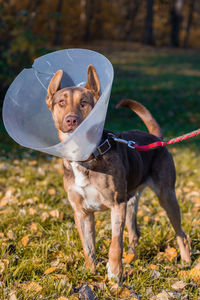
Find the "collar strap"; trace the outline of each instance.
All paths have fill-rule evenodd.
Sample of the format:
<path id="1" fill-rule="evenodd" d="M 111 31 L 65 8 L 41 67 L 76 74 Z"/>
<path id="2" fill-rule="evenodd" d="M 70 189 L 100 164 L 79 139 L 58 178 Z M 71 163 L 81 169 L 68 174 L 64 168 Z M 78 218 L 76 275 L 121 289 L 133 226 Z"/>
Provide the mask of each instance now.
<path id="1" fill-rule="evenodd" d="M 111 143 L 108 138 L 103 142 L 103 143 L 99 145 L 95 151 L 93 153 L 94 157 L 96 158 L 103 155 L 108 152 L 111 148 L 112 147 Z"/>

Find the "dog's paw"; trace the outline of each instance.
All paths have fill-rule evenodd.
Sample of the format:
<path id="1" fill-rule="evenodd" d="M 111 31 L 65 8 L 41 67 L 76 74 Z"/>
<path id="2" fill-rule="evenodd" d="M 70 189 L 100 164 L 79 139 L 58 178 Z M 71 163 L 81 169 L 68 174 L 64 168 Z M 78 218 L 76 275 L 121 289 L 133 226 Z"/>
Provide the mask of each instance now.
<path id="1" fill-rule="evenodd" d="M 108 262 L 106 266 L 107 268 L 107 272 L 109 280 L 113 280 L 119 283 L 121 279 L 121 274 L 120 276 L 115 274 L 112 272 L 110 267 L 109 262 Z"/>

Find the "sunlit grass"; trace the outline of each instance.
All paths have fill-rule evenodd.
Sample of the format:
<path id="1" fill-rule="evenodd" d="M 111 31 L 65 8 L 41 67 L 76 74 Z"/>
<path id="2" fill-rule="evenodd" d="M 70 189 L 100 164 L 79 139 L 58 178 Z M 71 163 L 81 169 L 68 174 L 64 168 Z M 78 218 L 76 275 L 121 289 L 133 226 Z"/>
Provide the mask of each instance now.
<path id="1" fill-rule="evenodd" d="M 180 279 L 188 284 L 178 294 L 179 299 L 198 299 L 200 286 L 188 271 L 200 260 L 199 256 L 200 252 L 200 182 L 199 177 L 200 171 L 199 138 L 169 148 L 174 156 L 177 172 L 177 180 L 176 189 L 182 214 L 183 229 L 190 235 L 192 250 L 192 267 L 182 266 L 180 260 L 179 249 L 172 260 L 163 256 L 168 248 L 177 249 L 176 239 L 171 226 L 155 195 L 149 189 L 144 193 L 139 206 L 138 217 L 141 233 L 140 243 L 137 248 L 138 258 L 129 263 L 124 265 L 124 275 L 123 284 L 120 291 L 113 290 L 113 284 L 108 282 L 106 274 L 106 266 L 111 237 L 110 212 L 96 213 L 96 245 L 98 262 L 96 275 L 85 270 L 83 252 L 79 236 L 75 227 L 72 209 L 67 200 L 67 196 L 64 191 L 62 179 L 63 173 L 61 160 L 21 148 L 10 142 L 4 133 L 1 140 L 0 175 L 0 299 L 9 299 L 10 293 L 14 293 L 18 299 L 58 299 L 62 296 L 71 299 L 78 299 L 78 292 L 81 286 L 87 283 L 92 289 L 97 299 L 133 299 L 133 292 L 137 293 L 143 299 L 149 299 L 164 290 L 173 291 L 172 284 Z M 106 126 L 114 130 L 140 129 L 146 130 L 140 119 L 126 109 L 115 110 L 115 104 L 123 98 L 132 98 L 141 102 L 148 107 L 160 124 L 166 138 L 178 135 L 198 128 L 200 119 L 199 88 L 199 77 L 200 55 L 193 57 L 191 53 L 181 54 L 171 51 L 169 56 L 166 51 L 151 51 L 142 49 L 137 52 L 120 51 L 106 54 L 111 58 L 116 72 L 108 114 Z M 128 246 L 128 235 L 125 229 L 124 238 L 124 254 L 126 257 Z M 181 269 L 188 272 L 183 276 Z M 159 274 L 153 271 L 154 266 Z"/>

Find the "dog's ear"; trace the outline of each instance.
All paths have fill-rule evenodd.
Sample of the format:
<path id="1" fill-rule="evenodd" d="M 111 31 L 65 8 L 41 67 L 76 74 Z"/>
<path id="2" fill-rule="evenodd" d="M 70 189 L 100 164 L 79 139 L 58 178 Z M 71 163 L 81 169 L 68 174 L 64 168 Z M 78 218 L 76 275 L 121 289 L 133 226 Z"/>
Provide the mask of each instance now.
<path id="1" fill-rule="evenodd" d="M 97 74 L 95 69 L 93 65 L 89 65 L 87 71 L 87 81 L 85 87 L 86 88 L 90 90 L 94 93 L 97 100 L 99 99 L 100 95 L 100 82 Z"/>
<path id="2" fill-rule="evenodd" d="M 63 71 L 62 70 L 58 70 L 55 74 L 51 80 L 49 84 L 46 98 L 46 102 L 48 106 L 48 107 L 51 111 L 52 107 L 52 100 L 54 95 L 60 88 L 60 83 L 63 75 Z"/>

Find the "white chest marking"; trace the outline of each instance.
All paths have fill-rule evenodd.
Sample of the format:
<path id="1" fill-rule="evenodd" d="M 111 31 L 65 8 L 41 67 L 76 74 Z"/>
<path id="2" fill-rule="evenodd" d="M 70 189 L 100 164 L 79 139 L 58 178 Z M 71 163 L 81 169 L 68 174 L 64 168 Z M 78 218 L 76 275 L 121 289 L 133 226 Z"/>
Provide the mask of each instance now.
<path id="1" fill-rule="evenodd" d="M 77 186 L 84 187 L 88 185 L 89 184 L 89 180 L 86 175 L 79 170 L 78 169 L 78 165 L 79 167 L 78 163 L 74 162 L 71 162 L 72 169 L 75 177 L 75 183 Z"/>
<path id="2" fill-rule="evenodd" d="M 74 162 L 69 163 L 71 164 L 75 179 L 75 185 L 70 189 L 72 189 L 78 193 L 83 197 L 83 206 L 86 210 L 90 210 L 94 211 L 103 210 L 106 208 L 103 204 L 103 197 L 101 193 L 92 185 L 91 185 L 88 177 L 78 169 L 78 163 Z"/>

